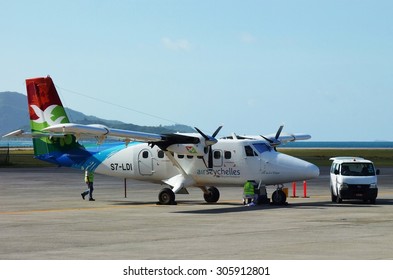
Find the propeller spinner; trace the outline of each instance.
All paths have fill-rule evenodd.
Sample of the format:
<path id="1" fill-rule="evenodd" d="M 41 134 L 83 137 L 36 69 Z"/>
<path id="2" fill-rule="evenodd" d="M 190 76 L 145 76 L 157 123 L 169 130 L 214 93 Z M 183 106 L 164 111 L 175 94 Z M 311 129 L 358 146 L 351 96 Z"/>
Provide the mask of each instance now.
<path id="1" fill-rule="evenodd" d="M 222 126 L 219 126 L 216 130 L 212 135 L 213 136 L 209 136 L 204 133 L 199 129 L 196 126 L 195 129 L 196 129 L 198 133 L 200 133 L 205 140 L 205 145 L 208 149 L 208 163 L 207 167 L 209 168 L 213 168 L 213 160 L 212 145 L 213 145 L 219 141 L 215 138 L 219 132 L 221 130 Z"/>

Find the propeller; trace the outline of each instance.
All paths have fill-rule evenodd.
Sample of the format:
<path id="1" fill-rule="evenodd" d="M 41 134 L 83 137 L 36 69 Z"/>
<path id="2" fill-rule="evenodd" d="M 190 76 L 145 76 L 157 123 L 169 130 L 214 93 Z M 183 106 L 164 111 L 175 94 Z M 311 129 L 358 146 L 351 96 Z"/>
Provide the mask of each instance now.
<path id="1" fill-rule="evenodd" d="M 277 146 L 281 144 L 281 140 L 280 142 L 279 137 L 281 133 L 284 126 L 282 125 L 281 125 L 278 130 L 276 134 L 274 139 L 268 138 L 262 135 L 260 136 L 270 143 L 271 146 L 275 148 Z"/>
<path id="2" fill-rule="evenodd" d="M 198 133 L 202 135 L 202 136 L 205 140 L 205 145 L 208 149 L 208 163 L 207 167 L 209 168 L 213 168 L 213 160 L 212 145 L 213 145 L 219 141 L 215 138 L 219 132 L 221 130 L 222 126 L 219 126 L 216 130 L 212 135 L 213 136 L 209 136 L 204 133 L 199 129 L 196 126 L 195 128 Z"/>

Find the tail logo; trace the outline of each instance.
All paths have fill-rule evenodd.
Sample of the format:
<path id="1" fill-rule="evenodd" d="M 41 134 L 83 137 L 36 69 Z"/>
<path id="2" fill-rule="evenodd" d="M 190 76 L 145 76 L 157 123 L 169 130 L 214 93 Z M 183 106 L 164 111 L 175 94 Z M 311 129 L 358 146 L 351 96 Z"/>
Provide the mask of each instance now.
<path id="1" fill-rule="evenodd" d="M 50 126 L 54 125 L 59 124 L 64 120 L 65 116 L 60 113 L 61 114 L 60 116 L 55 114 L 54 112 L 58 107 L 62 108 L 61 106 L 57 105 L 52 105 L 48 106 L 45 110 L 41 110 L 37 105 L 30 105 L 30 106 L 34 111 L 34 112 L 38 118 L 38 119 L 32 121 L 37 124 L 44 124 L 45 122 Z"/>

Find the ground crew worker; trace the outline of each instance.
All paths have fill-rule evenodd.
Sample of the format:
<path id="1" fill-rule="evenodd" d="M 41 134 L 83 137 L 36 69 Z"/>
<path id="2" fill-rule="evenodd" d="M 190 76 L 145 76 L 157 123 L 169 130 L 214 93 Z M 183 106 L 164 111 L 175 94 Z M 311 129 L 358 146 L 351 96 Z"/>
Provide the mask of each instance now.
<path id="1" fill-rule="evenodd" d="M 244 185 L 243 196 L 243 203 L 247 206 L 255 206 L 257 203 L 258 196 L 255 192 L 254 188 L 255 188 L 252 180 L 248 180 Z M 248 202 L 251 198 L 251 202 L 249 204 Z"/>
<path id="2" fill-rule="evenodd" d="M 88 189 L 82 193 L 81 194 L 82 198 L 85 199 L 85 196 L 89 194 L 89 201 L 95 201 L 95 199 L 93 197 L 93 192 L 94 188 L 93 185 L 94 177 L 94 173 L 91 171 L 86 170 L 85 173 L 85 182 L 87 185 Z"/>

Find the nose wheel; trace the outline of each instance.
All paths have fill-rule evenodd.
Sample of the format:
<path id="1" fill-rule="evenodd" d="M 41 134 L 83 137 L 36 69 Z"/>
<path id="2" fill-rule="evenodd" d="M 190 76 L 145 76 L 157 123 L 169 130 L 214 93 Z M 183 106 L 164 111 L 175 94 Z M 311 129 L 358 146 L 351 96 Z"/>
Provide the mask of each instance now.
<path id="1" fill-rule="evenodd" d="M 272 197 L 272 203 L 275 205 L 285 205 L 287 197 L 284 191 L 282 190 L 283 186 L 284 185 L 279 185 L 276 190 L 273 192 Z"/>

